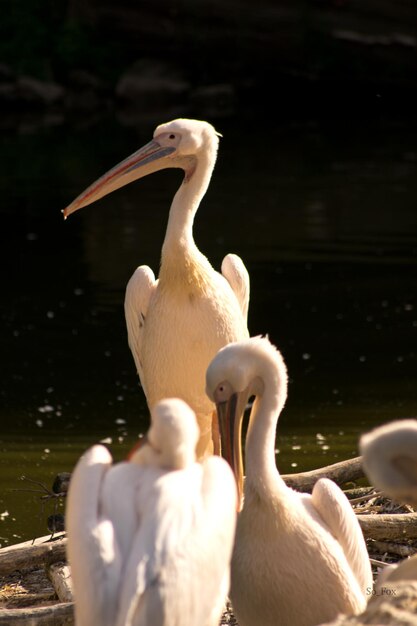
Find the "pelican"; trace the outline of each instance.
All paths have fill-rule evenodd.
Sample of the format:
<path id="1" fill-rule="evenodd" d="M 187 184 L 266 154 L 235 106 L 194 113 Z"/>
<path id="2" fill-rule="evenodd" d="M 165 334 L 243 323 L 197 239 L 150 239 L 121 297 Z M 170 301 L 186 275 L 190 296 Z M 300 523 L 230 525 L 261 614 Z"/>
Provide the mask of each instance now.
<path id="1" fill-rule="evenodd" d="M 198 437 L 198 426 L 193 412 L 181 399 L 168 399 L 157 404 L 152 411 L 151 425 L 144 443 L 132 452 L 129 460 L 113 465 L 111 455 L 104 446 L 94 445 L 78 461 L 70 482 L 67 507 L 68 554 L 73 580 L 77 626 L 197 626 L 217 626 L 229 586 L 231 555 L 235 529 L 237 498 L 235 480 L 229 466 L 221 457 L 212 456 L 200 463 L 196 462 L 195 448 Z"/>
<path id="2" fill-rule="evenodd" d="M 412 505 L 417 507 L 417 420 L 408 419 L 396 421 L 379 427 L 361 437 L 360 444 L 360 450 L 363 457 L 363 465 L 366 473 L 372 483 L 388 495 L 396 500 L 405 501 Z"/>
<path id="3" fill-rule="evenodd" d="M 249 296 L 249 276 L 241 258 L 229 253 L 223 260 L 220 273 L 214 270 L 208 260 L 198 249 L 193 238 L 193 221 L 201 200 L 207 190 L 217 156 L 219 135 L 208 122 L 194 120 L 178 119 L 157 127 L 151 141 L 112 169 L 81 193 L 63 212 L 65 217 L 128 183 L 164 168 L 181 168 L 184 172 L 184 178 L 172 202 L 162 251 L 159 280 L 147 265 L 138 266 L 127 286 L 125 300 L 125 313 L 129 344 L 149 407 L 166 397 L 181 397 L 195 411 L 200 429 L 197 454 L 200 459 L 213 451 L 212 424 L 214 407 L 205 394 L 204 383 L 206 367 L 219 349 L 230 342 L 248 338 L 247 319 Z M 214 444 L 217 449 L 218 440 L 214 434 Z"/>
<path id="4" fill-rule="evenodd" d="M 377 428 L 361 437 L 360 442 L 360 451 L 363 457 L 363 466 L 368 477 L 373 484 L 388 495 L 398 501 L 404 501 L 416 507 L 417 503 L 417 420 L 411 419 L 395 421 Z M 377 590 L 382 594 L 385 587 L 394 585 L 401 580 L 417 580 L 417 554 L 397 564 L 392 564 L 384 568 L 378 577 L 376 585 Z"/>
<path id="5" fill-rule="evenodd" d="M 250 396 L 256 396 L 250 416 L 246 440 L 245 455 L 246 474 L 243 507 L 238 518 L 231 573 L 231 601 L 240 626 L 311 626 L 334 619 L 338 613 L 359 614 L 366 606 L 366 587 L 372 586 L 371 568 L 362 532 L 348 500 L 336 484 L 326 478 L 318 480 L 311 495 L 294 491 L 284 483 L 275 465 L 275 436 L 278 417 L 284 406 L 287 395 L 287 372 L 283 358 L 267 338 L 256 337 L 224 347 L 209 365 L 207 373 L 207 393 L 217 406 L 223 451 L 231 463 L 239 482 L 241 471 L 240 433 L 244 409 Z"/>

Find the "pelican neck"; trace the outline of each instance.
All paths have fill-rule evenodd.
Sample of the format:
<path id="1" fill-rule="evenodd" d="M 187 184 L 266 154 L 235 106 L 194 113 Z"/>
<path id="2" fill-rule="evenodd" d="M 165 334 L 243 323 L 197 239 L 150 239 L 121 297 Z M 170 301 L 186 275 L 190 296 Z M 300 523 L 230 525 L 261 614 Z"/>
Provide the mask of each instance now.
<path id="1" fill-rule="evenodd" d="M 289 489 L 280 475 L 275 462 L 275 447 L 276 429 L 279 416 L 285 401 L 285 395 L 282 383 L 276 375 L 268 380 L 264 380 L 265 388 L 263 395 L 256 397 L 251 413 L 246 440 L 245 453 L 246 479 L 258 492 L 285 492 Z"/>
<path id="2" fill-rule="evenodd" d="M 201 201 L 207 190 L 215 163 L 215 158 L 209 153 L 203 152 L 195 156 L 193 169 L 185 170 L 185 177 L 174 197 L 170 210 L 167 228 L 162 250 L 162 264 L 165 258 L 180 254 L 186 256 L 200 254 L 194 241 L 193 234 L 193 228 L 194 218 Z"/>

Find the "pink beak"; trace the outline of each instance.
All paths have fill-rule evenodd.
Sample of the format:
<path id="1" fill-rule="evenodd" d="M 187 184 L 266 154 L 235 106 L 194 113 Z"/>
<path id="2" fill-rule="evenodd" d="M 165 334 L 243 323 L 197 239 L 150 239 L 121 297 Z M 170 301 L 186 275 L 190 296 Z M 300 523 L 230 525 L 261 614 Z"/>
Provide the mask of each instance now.
<path id="1" fill-rule="evenodd" d="M 172 166 L 172 161 L 165 159 L 174 152 L 177 148 L 161 146 L 157 141 L 153 140 L 128 157 L 107 172 L 85 190 L 70 204 L 62 211 L 65 219 L 72 213 L 94 202 L 115 190 L 124 186 L 133 181 L 152 173 Z"/>

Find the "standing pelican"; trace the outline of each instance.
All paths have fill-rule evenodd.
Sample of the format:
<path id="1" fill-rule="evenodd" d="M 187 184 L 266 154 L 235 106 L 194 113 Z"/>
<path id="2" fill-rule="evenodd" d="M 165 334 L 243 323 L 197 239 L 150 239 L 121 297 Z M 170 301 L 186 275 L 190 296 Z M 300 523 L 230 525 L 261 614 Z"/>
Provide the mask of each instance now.
<path id="1" fill-rule="evenodd" d="M 180 397 L 190 405 L 196 414 L 200 430 L 197 453 L 200 458 L 212 451 L 212 423 L 214 407 L 205 394 L 204 379 L 207 366 L 219 349 L 230 342 L 248 338 L 247 321 L 249 294 L 249 277 L 241 258 L 229 253 L 223 260 L 220 274 L 214 270 L 208 260 L 198 249 L 193 238 L 193 223 L 195 214 L 208 187 L 216 159 L 218 147 L 218 134 L 210 124 L 202 121 L 179 119 L 156 127 L 152 141 L 116 166 L 89 187 L 64 210 L 64 217 L 135 180 L 164 168 L 181 168 L 186 175 L 172 202 L 162 253 L 159 280 L 147 265 L 138 267 L 127 285 L 125 301 L 125 312 L 129 343 L 144 392 L 150 409 L 164 397 Z"/>
<path id="2" fill-rule="evenodd" d="M 170 399 L 157 404 L 153 409 L 151 426 L 144 444 L 134 451 L 129 460 L 112 466 L 111 456 L 105 447 L 97 445 L 88 450 L 79 460 L 70 482 L 67 510 L 68 552 L 74 586 L 76 626 L 200 626 L 217 626 L 229 586 L 231 554 L 234 536 L 237 504 L 235 480 L 227 463 L 218 457 L 210 457 L 201 463 L 196 463 L 195 448 L 198 438 L 198 428 L 194 412 L 180 399 Z"/>
<path id="3" fill-rule="evenodd" d="M 408 419 L 396 421 L 379 427 L 361 437 L 360 446 L 365 472 L 373 484 L 393 498 L 417 506 L 417 420 Z"/>
<path id="4" fill-rule="evenodd" d="M 209 367 L 207 373 L 207 393 L 217 405 L 223 449 L 231 461 L 239 482 L 241 470 L 240 434 L 243 412 L 249 397 L 255 396 L 247 433 L 245 455 L 246 474 L 243 507 L 238 519 L 231 574 L 231 601 L 240 626 L 311 626 L 334 619 L 338 613 L 358 614 L 366 606 L 365 589 L 372 584 L 371 570 L 363 535 L 345 494 L 329 479 L 318 479 L 311 494 L 297 493 L 284 483 L 275 465 L 275 439 L 277 420 L 287 398 L 287 372 L 282 356 L 266 338 L 254 338 L 222 348 Z"/>

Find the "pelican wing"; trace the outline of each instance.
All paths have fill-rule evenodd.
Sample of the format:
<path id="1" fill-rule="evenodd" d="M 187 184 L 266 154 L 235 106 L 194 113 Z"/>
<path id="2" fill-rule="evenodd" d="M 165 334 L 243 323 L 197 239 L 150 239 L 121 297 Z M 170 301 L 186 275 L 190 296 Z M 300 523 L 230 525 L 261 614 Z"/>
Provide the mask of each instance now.
<path id="1" fill-rule="evenodd" d="M 365 542 L 359 523 L 351 506 L 346 496 L 334 482 L 323 477 L 315 485 L 312 492 L 312 503 L 334 536 L 340 544 L 363 593 L 367 587 L 372 587 L 372 573 Z"/>
<path id="2" fill-rule="evenodd" d="M 222 275 L 224 276 L 230 285 L 239 303 L 244 318 L 247 323 L 250 291 L 250 282 L 249 275 L 241 258 L 234 254 L 228 254 L 223 260 L 221 268 Z"/>
<path id="3" fill-rule="evenodd" d="M 139 266 L 134 272 L 127 285 L 125 297 L 125 315 L 127 327 L 129 346 L 132 352 L 137 370 L 145 395 L 147 395 L 146 384 L 144 378 L 142 362 L 142 350 L 143 332 L 145 327 L 148 308 L 151 297 L 156 288 L 158 282 L 155 278 L 153 271 L 147 266 Z"/>
<path id="4" fill-rule="evenodd" d="M 203 461 L 203 471 L 202 494 L 204 503 L 206 531 L 210 533 L 210 554 L 205 563 L 204 568 L 213 587 L 212 592 L 211 610 L 206 614 L 210 616 L 204 626 L 213 626 L 219 624 L 221 615 L 230 586 L 230 565 L 235 536 L 238 502 L 238 496 L 235 478 L 229 464 L 218 456 L 212 456 Z"/>
<path id="5" fill-rule="evenodd" d="M 118 582 L 120 577 L 121 563 L 120 555 L 117 547 L 111 522 L 101 517 L 101 489 L 103 480 L 112 462 L 112 457 L 104 446 L 93 446 L 81 457 L 71 477 L 67 502 L 66 519 L 68 538 L 68 555 L 72 573 L 76 603 L 77 626 L 90 626 L 95 623 L 104 626 L 110 626 L 114 623 L 117 600 Z"/>
<path id="6" fill-rule="evenodd" d="M 136 503 L 138 491 L 147 488 L 146 481 L 146 473 L 143 468 L 135 463 L 125 461 L 112 466 L 106 474 L 103 480 L 101 492 L 101 517 L 110 521 L 114 529 L 115 540 L 124 566 L 130 557 L 133 543 L 141 522 L 141 512 L 138 508 Z"/>
<path id="7" fill-rule="evenodd" d="M 149 469 L 149 489 L 142 489 L 137 492 L 137 508 L 142 511 L 141 524 L 131 548 L 122 583 L 118 626 L 174 626 L 217 625 L 229 586 L 229 569 L 234 535 L 236 515 L 236 489 L 233 476 L 226 463 L 213 457 L 200 466 L 196 464 L 189 468 L 169 473 L 152 480 Z"/>

